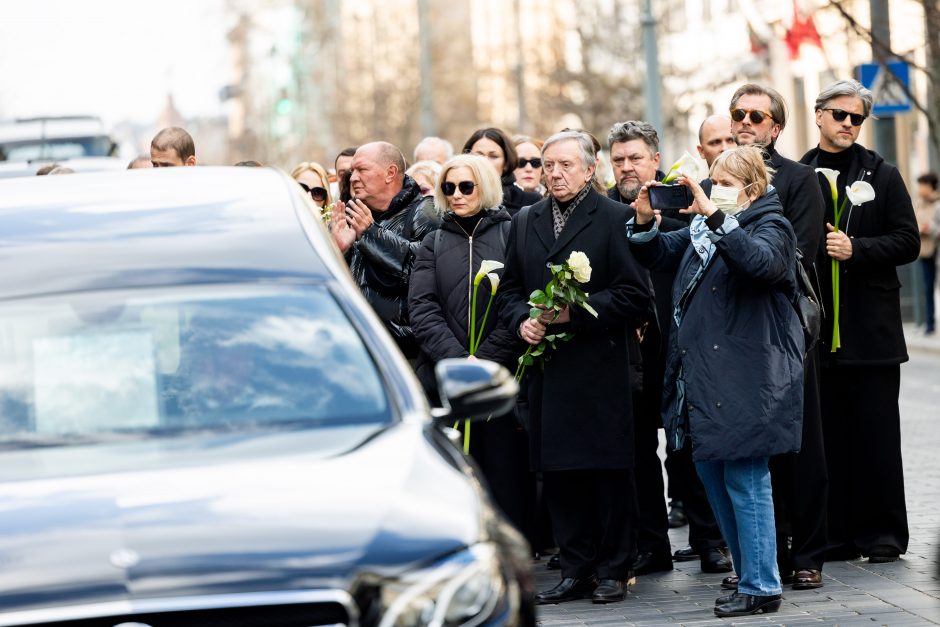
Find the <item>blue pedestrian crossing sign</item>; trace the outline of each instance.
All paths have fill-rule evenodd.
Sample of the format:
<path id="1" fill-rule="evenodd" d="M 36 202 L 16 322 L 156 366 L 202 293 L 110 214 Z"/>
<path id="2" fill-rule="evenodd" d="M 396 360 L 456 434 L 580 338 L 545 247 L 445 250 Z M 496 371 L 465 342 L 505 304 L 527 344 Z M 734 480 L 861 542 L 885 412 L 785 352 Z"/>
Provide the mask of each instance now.
<path id="1" fill-rule="evenodd" d="M 908 64 L 902 61 L 898 61 L 885 64 L 863 64 L 859 66 L 859 81 L 873 93 L 874 101 L 872 112 L 875 116 L 907 112 L 911 111 L 912 105 L 908 94 L 910 87 L 910 74 Z"/>

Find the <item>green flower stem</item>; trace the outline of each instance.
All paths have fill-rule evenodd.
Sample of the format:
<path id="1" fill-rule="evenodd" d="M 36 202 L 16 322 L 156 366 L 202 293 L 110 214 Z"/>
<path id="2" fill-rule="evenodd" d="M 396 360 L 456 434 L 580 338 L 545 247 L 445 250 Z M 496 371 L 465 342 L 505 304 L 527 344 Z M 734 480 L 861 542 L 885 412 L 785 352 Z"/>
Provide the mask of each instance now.
<path id="1" fill-rule="evenodd" d="M 841 346 L 840 326 L 839 322 L 840 318 L 840 276 L 841 264 L 838 259 L 832 258 L 831 262 L 832 286 L 833 296 L 832 300 L 833 316 L 833 332 L 830 350 L 834 354 Z M 847 205 L 848 199 L 845 199 L 840 207 L 835 208 L 835 194 L 834 197 L 834 231 L 839 233 L 840 229 L 841 217 Z"/>
<path id="2" fill-rule="evenodd" d="M 469 418 L 468 420 L 465 420 L 464 443 L 463 449 L 464 453 L 469 455 L 470 451 L 470 434 L 471 426 Z"/>
<path id="3" fill-rule="evenodd" d="M 469 340 L 469 354 L 474 356 L 477 346 L 475 345 L 476 329 L 477 297 L 479 282 L 474 281 L 473 291 L 472 292 L 471 315 L 471 322 Z"/>
<path id="4" fill-rule="evenodd" d="M 473 352 L 475 353 L 479 348 L 480 344 L 482 341 L 482 336 L 485 328 L 485 324 L 494 299 L 495 293 L 491 292 L 490 298 L 484 313 L 483 319 L 480 325 L 480 328 L 473 345 Z"/>
<path id="5" fill-rule="evenodd" d="M 831 263 L 833 298 L 833 332 L 830 352 L 835 352 L 840 348 L 841 344 L 840 338 L 839 311 L 840 291 L 839 287 L 840 283 L 840 261 L 834 258 L 832 258 Z"/>

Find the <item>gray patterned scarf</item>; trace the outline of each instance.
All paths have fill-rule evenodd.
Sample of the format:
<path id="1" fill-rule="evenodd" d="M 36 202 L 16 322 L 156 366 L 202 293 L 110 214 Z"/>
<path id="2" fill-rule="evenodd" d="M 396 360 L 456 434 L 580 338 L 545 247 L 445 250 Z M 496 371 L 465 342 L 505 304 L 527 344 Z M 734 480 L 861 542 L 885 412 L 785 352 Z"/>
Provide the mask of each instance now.
<path id="1" fill-rule="evenodd" d="M 554 237 L 558 239 L 567 221 L 570 217 L 575 208 L 579 205 L 591 189 L 591 185 L 589 181 L 578 193 L 566 209 L 562 212 L 557 201 L 553 196 L 551 199 L 553 223 Z"/>

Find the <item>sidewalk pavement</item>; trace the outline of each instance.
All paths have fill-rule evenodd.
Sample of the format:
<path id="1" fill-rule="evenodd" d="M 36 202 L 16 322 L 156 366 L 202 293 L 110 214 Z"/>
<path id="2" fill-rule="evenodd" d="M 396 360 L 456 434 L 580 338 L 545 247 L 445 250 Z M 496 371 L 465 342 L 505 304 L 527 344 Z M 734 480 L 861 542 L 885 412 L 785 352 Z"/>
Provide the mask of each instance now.
<path id="1" fill-rule="evenodd" d="M 940 354 L 940 332 L 935 332 L 930 335 L 925 335 L 923 328 L 913 323 L 905 323 L 903 327 L 905 338 L 909 351 L 915 351 L 930 352 L 936 354 Z"/>
<path id="2" fill-rule="evenodd" d="M 823 573 L 824 587 L 815 590 L 795 591 L 785 585 L 780 612 L 733 619 L 718 619 L 713 612 L 714 599 L 727 592 L 720 589 L 721 574 L 702 574 L 698 562 L 675 563 L 675 570 L 637 578 L 624 602 L 596 606 L 587 600 L 538 607 L 537 622 L 542 626 L 675 625 L 876 625 L 903 626 L 940 624 L 940 465 L 940 339 L 917 333 L 913 327 L 905 328 L 912 360 L 902 366 L 901 410 L 902 441 L 910 535 L 909 551 L 896 563 L 870 564 L 864 559 L 826 563 Z M 547 571 L 544 559 L 534 564 L 539 591 L 553 587 L 559 580 L 558 571 Z M 686 546 L 688 527 L 669 530 L 673 551 Z"/>

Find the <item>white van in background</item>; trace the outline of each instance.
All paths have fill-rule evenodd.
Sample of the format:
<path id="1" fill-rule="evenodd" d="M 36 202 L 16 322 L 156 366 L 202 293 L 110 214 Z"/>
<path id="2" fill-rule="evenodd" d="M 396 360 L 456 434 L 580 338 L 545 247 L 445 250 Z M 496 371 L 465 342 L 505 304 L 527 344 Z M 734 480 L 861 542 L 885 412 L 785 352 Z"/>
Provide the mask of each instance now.
<path id="1" fill-rule="evenodd" d="M 108 134 L 101 119 L 95 116 L 57 116 L 0 120 L 0 178 L 33 175 L 42 166 L 53 163 L 68 167 L 78 172 L 120 169 L 126 166 L 118 156 L 118 145 Z"/>

